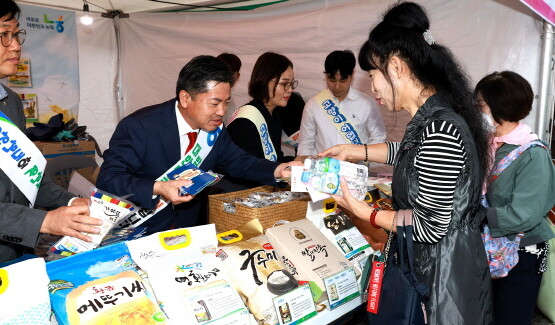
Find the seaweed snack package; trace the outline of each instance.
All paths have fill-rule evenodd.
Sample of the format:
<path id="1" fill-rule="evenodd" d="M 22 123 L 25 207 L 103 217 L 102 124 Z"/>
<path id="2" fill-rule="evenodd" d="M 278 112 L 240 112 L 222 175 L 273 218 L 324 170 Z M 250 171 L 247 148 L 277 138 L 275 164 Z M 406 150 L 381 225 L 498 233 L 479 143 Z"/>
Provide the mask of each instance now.
<path id="1" fill-rule="evenodd" d="M 299 286 L 293 276 L 279 263 L 278 257 L 272 246 L 264 235 L 259 235 L 252 238 L 236 242 L 232 244 L 220 247 L 216 255 L 223 261 L 223 266 L 228 278 L 233 286 L 244 298 L 251 312 L 254 314 L 255 318 L 265 325 L 273 325 L 279 323 L 278 318 L 272 300 L 276 296 L 283 294 Z"/>
<path id="2" fill-rule="evenodd" d="M 303 219 L 268 229 L 265 234 L 268 239 L 278 254 L 280 260 L 288 269 L 291 274 L 301 283 L 309 283 L 315 303 L 321 301 L 325 298 L 325 287 L 323 279 L 353 266 L 344 256 L 314 225 L 309 219 Z M 355 272 L 358 278 L 360 272 L 355 268 Z"/>
<path id="3" fill-rule="evenodd" d="M 307 158 L 304 162 L 304 168 L 301 177 L 301 182 L 305 184 L 314 201 L 320 200 L 320 196 L 316 197 L 312 192 L 317 191 L 327 194 L 342 195 L 340 184 L 340 177 L 344 177 L 347 183 L 349 190 L 353 196 L 359 200 L 363 199 L 367 192 L 367 187 L 368 167 L 364 165 L 355 164 L 327 157 L 317 157 L 315 158 Z"/>
<path id="4" fill-rule="evenodd" d="M 92 242 L 86 242 L 75 237 L 65 236 L 56 243 L 52 247 L 49 251 L 50 254 L 71 255 L 91 250 L 99 246 L 103 239 L 108 233 L 113 228 L 133 211 L 137 208 L 130 202 L 122 199 L 111 194 L 94 188 L 91 194 L 90 214 L 91 217 L 100 218 L 103 222 L 100 227 L 100 233 L 96 234 L 87 234 L 92 238 Z"/>
<path id="5" fill-rule="evenodd" d="M 166 324 L 166 318 L 155 299 L 148 285 L 144 283 L 124 243 L 119 243 L 52 262 L 47 263 L 47 270 L 50 280 L 48 287 L 53 309 L 57 320 L 60 325 L 73 324 L 89 325 L 106 324 L 127 324 L 132 325 L 145 324 Z"/>
<path id="6" fill-rule="evenodd" d="M 45 263 L 42 258 L 33 258 L 10 265 L 0 269 L 0 324 L 50 324 L 50 311 L 51 307 L 48 295 L 48 285 L 49 279 L 46 272 Z"/>
<path id="7" fill-rule="evenodd" d="M 328 199 L 320 202 L 309 202 L 307 210 L 307 217 L 318 229 L 354 266 L 361 273 L 368 258 L 374 251 L 370 245 L 348 216 L 343 212 L 337 209 L 337 205 L 333 199 Z"/>
<path id="8" fill-rule="evenodd" d="M 166 175 L 169 179 L 176 180 L 187 179 L 192 181 L 192 184 L 188 186 L 183 186 L 179 188 L 180 195 L 195 195 L 202 191 L 205 187 L 212 186 L 219 182 L 224 175 L 217 174 L 211 171 L 207 172 L 203 171 L 193 164 L 187 162 L 183 165 L 177 168 L 170 172 Z"/>

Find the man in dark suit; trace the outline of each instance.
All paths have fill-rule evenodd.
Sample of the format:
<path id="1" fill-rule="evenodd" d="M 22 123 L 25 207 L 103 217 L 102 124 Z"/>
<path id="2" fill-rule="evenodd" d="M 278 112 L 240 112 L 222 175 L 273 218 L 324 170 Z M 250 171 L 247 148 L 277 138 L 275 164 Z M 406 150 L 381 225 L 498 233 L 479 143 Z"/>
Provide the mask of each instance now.
<path id="1" fill-rule="evenodd" d="M 177 83 L 176 98 L 163 103 L 143 108 L 124 118 L 118 125 L 110 141 L 109 148 L 104 154 L 104 161 L 97 180 L 98 188 L 122 196 L 132 194 L 129 199 L 145 209 L 154 209 L 162 197 L 172 203 L 163 208 L 142 225 L 147 227 L 150 233 L 167 229 L 194 226 L 205 223 L 207 191 L 203 191 L 194 197 L 189 195 L 180 196 L 177 188 L 190 184 L 189 180 L 173 180 L 159 181 L 160 177 L 179 161 L 186 159 L 189 143 L 204 145 L 202 141 L 189 140 L 188 133 L 196 133 L 200 140 L 205 133 L 204 144 L 208 138 L 210 148 L 206 156 L 196 161 L 200 169 L 205 171 L 218 169 L 233 177 L 243 178 L 265 184 L 276 184 L 275 178 L 290 176 L 285 167 L 299 163 L 281 164 L 263 159 L 259 159 L 243 151 L 233 143 L 222 123 L 230 97 L 230 87 L 233 77 L 227 66 L 216 58 L 211 56 L 197 56 L 184 66 L 180 72 Z"/>
<path id="2" fill-rule="evenodd" d="M 32 248 L 36 246 L 40 233 L 48 233 L 60 235 L 68 235 L 90 241 L 90 237 L 80 232 L 99 233 L 98 228 L 90 225 L 100 225 L 100 220 L 89 216 L 88 199 L 77 198 L 54 183 L 49 179 L 43 178 L 36 196 L 35 205 L 55 210 L 48 211 L 36 209 L 29 207 L 30 201 L 14 183 L 12 172 L 8 174 L 1 168 L 7 166 L 0 163 L 0 262 L 11 260 L 23 254 L 27 248 Z M 0 79 L 16 74 L 21 51 L 21 45 L 25 38 L 25 32 L 20 30 L 18 19 L 20 11 L 17 5 L 11 0 L 4 0 L 0 8 Z M 0 112 L 7 116 L 22 132 L 25 128 L 25 118 L 21 101 L 18 95 L 7 87 L 0 85 Z M 3 163 L 11 158 L 2 155 Z M 1 143 L 3 148 L 7 148 L 5 143 Z M 70 201 L 72 206 L 66 206 Z M 32 142 L 27 139 L 32 147 Z M 23 140 L 25 136 L 21 134 Z"/>

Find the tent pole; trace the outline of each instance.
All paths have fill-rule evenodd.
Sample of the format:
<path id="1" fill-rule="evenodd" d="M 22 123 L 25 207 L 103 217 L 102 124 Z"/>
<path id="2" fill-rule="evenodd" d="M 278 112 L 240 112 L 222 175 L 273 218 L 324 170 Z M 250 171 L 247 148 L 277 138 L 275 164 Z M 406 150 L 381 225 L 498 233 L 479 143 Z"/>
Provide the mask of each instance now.
<path id="1" fill-rule="evenodd" d="M 539 92 L 537 130 L 539 138 L 550 146 L 552 137 L 553 111 L 554 102 L 553 99 L 553 79 L 554 29 L 551 24 L 544 20 L 543 22 L 542 45 L 542 51 L 540 67 L 540 85 Z"/>
<path id="2" fill-rule="evenodd" d="M 122 120 L 125 116 L 124 101 L 122 89 L 121 66 L 121 45 L 120 20 L 120 16 L 113 17 L 113 21 L 116 33 L 117 51 L 117 67 L 116 86 L 115 84 L 116 95 L 115 93 L 116 98 L 117 112 L 116 114 L 118 122 Z"/>

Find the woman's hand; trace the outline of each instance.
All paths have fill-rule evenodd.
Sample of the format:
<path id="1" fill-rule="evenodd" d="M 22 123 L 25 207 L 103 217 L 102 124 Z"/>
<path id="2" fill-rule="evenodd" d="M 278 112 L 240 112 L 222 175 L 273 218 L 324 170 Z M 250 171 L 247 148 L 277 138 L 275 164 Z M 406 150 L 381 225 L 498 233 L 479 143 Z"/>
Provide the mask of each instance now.
<path id="1" fill-rule="evenodd" d="M 319 156 L 330 157 L 340 160 L 357 161 L 364 160 L 366 156 L 365 153 L 365 147 L 362 145 L 344 144 L 340 144 L 342 145 L 337 145 L 325 150 L 317 155 Z"/>
<path id="2" fill-rule="evenodd" d="M 342 196 L 334 195 L 330 195 L 339 205 L 348 210 L 352 212 L 356 217 L 365 221 L 369 221 L 369 217 L 373 210 L 366 202 L 357 200 L 349 191 L 347 183 L 343 177 L 341 177 L 340 181 L 343 194 Z"/>

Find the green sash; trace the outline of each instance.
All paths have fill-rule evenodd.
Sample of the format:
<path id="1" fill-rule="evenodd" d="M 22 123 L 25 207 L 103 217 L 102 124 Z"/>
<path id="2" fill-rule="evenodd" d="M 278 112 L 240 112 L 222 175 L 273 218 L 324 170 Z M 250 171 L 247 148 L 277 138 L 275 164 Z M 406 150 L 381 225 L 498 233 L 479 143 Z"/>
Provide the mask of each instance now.
<path id="1" fill-rule="evenodd" d="M 4 114 L 0 111 L 0 168 L 10 179 L 26 197 L 29 201 L 31 206 L 33 206 L 40 186 L 46 164 L 46 160 L 40 151 L 26 135 Z"/>

